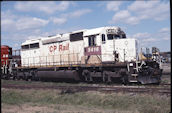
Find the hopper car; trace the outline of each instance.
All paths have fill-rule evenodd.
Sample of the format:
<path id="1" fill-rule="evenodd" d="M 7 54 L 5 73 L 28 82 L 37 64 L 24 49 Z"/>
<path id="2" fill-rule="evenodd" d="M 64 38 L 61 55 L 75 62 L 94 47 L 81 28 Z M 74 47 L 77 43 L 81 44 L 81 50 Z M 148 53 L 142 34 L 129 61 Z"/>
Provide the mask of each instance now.
<path id="1" fill-rule="evenodd" d="M 1 61 L 1 78 L 7 78 L 12 77 L 13 79 L 38 80 L 49 80 L 68 79 L 77 81 L 92 82 L 99 81 L 107 83 L 111 83 L 118 80 L 122 83 L 126 84 L 132 82 L 137 82 L 143 84 L 160 83 L 161 79 L 162 69 L 160 69 L 159 63 L 152 59 L 143 60 L 139 58 L 138 49 L 138 41 L 133 38 L 127 38 L 125 32 L 119 27 L 112 26 L 108 27 L 103 27 L 91 29 L 85 29 L 62 34 L 58 34 L 53 36 L 43 37 L 38 37 L 37 39 L 33 39 L 27 40 L 21 44 L 20 57 L 12 57 L 8 59 L 4 59 L 1 52 L 1 60 L 4 60 L 3 62 Z M 7 54 L 12 54 L 11 52 Z M 5 61 L 9 63 L 4 63 Z"/>

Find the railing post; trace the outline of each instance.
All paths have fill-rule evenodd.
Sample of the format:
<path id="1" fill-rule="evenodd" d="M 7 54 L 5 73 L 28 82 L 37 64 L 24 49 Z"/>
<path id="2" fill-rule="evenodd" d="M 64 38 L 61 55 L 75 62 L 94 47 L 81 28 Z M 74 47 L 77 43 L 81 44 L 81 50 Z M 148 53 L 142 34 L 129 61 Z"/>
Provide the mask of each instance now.
<path id="1" fill-rule="evenodd" d="M 78 65 L 78 52 L 77 55 L 77 62 L 76 62 Z"/>
<path id="2" fill-rule="evenodd" d="M 41 56 L 39 56 L 40 68 L 41 66 Z"/>
<path id="3" fill-rule="evenodd" d="M 125 61 L 125 48 L 124 50 L 124 63 Z"/>
<path id="4" fill-rule="evenodd" d="M 54 54 L 53 56 L 53 67 L 54 65 Z"/>
<path id="5" fill-rule="evenodd" d="M 28 68 L 29 66 L 29 57 L 28 59 Z"/>
<path id="6" fill-rule="evenodd" d="M 60 66 L 61 64 L 61 53 L 60 55 Z"/>
<path id="7" fill-rule="evenodd" d="M 68 53 L 68 64 L 70 64 L 70 58 Z"/>
<path id="8" fill-rule="evenodd" d="M 33 65 L 35 68 L 35 61 L 33 56 Z"/>
<path id="9" fill-rule="evenodd" d="M 47 65 L 47 55 L 46 57 L 46 67 Z"/>

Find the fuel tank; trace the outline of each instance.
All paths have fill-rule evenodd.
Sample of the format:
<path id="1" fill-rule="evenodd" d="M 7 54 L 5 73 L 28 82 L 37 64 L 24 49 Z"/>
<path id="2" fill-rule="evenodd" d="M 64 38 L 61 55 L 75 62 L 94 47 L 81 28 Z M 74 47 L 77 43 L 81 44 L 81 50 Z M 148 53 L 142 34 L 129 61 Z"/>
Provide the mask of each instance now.
<path id="1" fill-rule="evenodd" d="M 48 70 L 41 70 L 37 72 L 37 76 L 40 78 L 47 79 L 75 79 L 73 80 L 79 81 L 80 79 L 77 71 L 75 70 L 60 70 L 56 71 Z"/>

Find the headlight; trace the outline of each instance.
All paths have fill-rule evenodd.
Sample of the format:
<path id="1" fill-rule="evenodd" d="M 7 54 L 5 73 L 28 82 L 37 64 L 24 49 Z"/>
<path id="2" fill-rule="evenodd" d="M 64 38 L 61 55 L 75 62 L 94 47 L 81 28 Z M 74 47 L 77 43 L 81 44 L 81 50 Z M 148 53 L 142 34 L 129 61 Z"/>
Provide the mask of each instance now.
<path id="1" fill-rule="evenodd" d="M 130 63 L 129 66 L 133 66 L 133 63 Z"/>

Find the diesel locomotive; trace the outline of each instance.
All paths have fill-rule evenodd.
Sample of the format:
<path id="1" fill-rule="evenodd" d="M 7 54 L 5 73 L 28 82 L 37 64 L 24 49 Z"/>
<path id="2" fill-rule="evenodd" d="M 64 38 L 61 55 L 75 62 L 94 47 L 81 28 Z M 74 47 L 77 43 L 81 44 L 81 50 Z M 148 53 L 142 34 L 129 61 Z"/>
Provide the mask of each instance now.
<path id="1" fill-rule="evenodd" d="M 132 82 L 138 82 L 142 84 L 160 83 L 161 79 L 162 69 L 160 69 L 159 63 L 152 59 L 148 59 L 144 60 L 139 58 L 138 47 L 138 40 L 131 38 L 127 38 L 125 32 L 119 27 L 109 26 L 111 27 L 103 27 L 91 29 L 85 29 L 62 34 L 58 34 L 53 36 L 44 37 L 40 37 L 33 39 L 27 40 L 21 44 L 20 58 L 16 59 L 14 57 L 4 60 L 9 63 L 1 62 L 1 72 L 2 70 L 1 78 L 7 78 L 31 80 L 49 80 L 68 79 L 77 81 L 92 82 L 99 81 L 109 83 L 119 80 L 125 84 Z M 1 54 L 1 61 L 3 59 L 2 52 Z"/>

